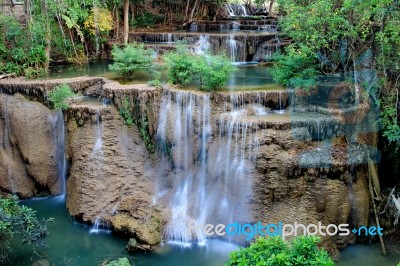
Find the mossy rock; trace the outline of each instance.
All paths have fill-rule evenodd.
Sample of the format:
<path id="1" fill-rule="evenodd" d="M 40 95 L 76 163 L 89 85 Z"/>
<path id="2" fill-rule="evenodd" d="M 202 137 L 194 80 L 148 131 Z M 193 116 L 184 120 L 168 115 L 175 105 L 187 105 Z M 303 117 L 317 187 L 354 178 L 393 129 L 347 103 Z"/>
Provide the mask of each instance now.
<path id="1" fill-rule="evenodd" d="M 104 266 L 131 266 L 131 265 L 129 261 L 126 257 L 122 257 L 124 258 L 120 258 L 116 260 L 111 261 Z"/>

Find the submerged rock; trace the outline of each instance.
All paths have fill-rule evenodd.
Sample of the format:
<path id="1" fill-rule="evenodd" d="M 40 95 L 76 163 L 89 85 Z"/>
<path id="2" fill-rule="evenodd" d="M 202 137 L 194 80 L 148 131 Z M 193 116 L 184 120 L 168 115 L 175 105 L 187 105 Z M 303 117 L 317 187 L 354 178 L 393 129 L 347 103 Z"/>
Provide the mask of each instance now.
<path id="1" fill-rule="evenodd" d="M 131 265 L 128 259 L 129 258 L 123 257 L 125 258 L 121 258 L 114 260 L 113 260 L 103 265 L 106 266 L 129 266 Z"/>
<path id="2" fill-rule="evenodd" d="M 129 252 L 133 252 L 136 251 L 136 250 L 138 246 L 138 244 L 135 238 L 130 238 L 128 243 L 126 247 L 126 248 Z"/>
<path id="3" fill-rule="evenodd" d="M 155 218 L 151 218 L 147 221 L 143 221 L 135 218 L 131 216 L 124 214 L 118 214 L 113 216 L 111 222 L 113 226 L 114 230 L 126 233 L 130 235 L 134 235 L 141 243 L 146 243 L 150 245 L 155 245 L 160 243 L 161 239 L 160 226 L 159 222 Z"/>

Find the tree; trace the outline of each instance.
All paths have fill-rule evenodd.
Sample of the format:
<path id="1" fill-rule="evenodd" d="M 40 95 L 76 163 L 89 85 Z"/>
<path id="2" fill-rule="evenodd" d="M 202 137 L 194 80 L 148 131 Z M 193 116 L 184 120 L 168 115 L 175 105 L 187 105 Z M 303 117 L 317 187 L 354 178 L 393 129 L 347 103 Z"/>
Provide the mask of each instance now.
<path id="1" fill-rule="evenodd" d="M 69 108 L 69 104 L 65 100 L 70 99 L 72 100 L 75 95 L 72 90 L 70 86 L 66 84 L 61 84 L 49 92 L 48 97 L 49 101 L 52 103 L 54 108 L 58 110 L 65 110 Z"/>
<path id="2" fill-rule="evenodd" d="M 128 79 L 132 78 L 133 74 L 138 71 L 147 71 L 155 74 L 155 67 L 154 60 L 155 62 L 154 50 L 149 49 L 145 49 L 144 44 L 138 44 L 128 44 L 121 48 L 119 46 L 115 45 L 112 50 L 112 55 L 114 63 L 109 66 L 109 70 L 115 71 L 121 73 L 124 79 Z"/>
<path id="3" fill-rule="evenodd" d="M 194 67 L 197 56 L 192 55 L 187 45 L 182 44 L 178 44 L 177 48 L 175 50 L 168 53 L 164 55 L 164 60 L 168 69 L 168 74 L 170 82 L 177 84 L 183 85 L 185 86 L 191 83 L 196 77 L 197 73 Z"/>
<path id="4" fill-rule="evenodd" d="M 128 43 L 129 31 L 129 0 L 125 0 L 124 3 L 124 23 L 123 38 L 124 44 L 126 44 Z"/>
<path id="5" fill-rule="evenodd" d="M 45 244 L 44 238 L 48 235 L 47 223 L 54 220 L 51 218 L 41 221 L 40 222 L 36 216 L 36 212 L 30 208 L 23 205 L 19 205 L 17 201 L 19 199 L 15 196 L 9 197 L 7 198 L 0 196 L 0 263 L 7 259 L 7 256 L 11 250 L 10 245 L 10 241 L 17 235 L 21 236 L 22 240 L 22 244 L 26 244 L 30 245 L 34 248 L 38 246 L 44 246 Z"/>
<path id="6" fill-rule="evenodd" d="M 295 239 L 290 243 L 283 241 L 281 236 L 276 237 L 258 238 L 255 243 L 246 248 L 242 248 L 238 251 L 235 251 L 230 254 L 230 258 L 226 265 L 227 266 L 242 266 L 253 265 L 276 266 L 309 266 L 313 265 L 326 266 L 333 266 L 334 264 L 326 251 L 318 248 L 319 238 L 303 236 Z"/>
<path id="7" fill-rule="evenodd" d="M 276 58 L 276 79 L 285 84 L 287 80 L 291 83 L 293 73 L 297 73 L 295 83 L 301 88 L 303 81 L 309 80 L 310 73 L 321 75 L 341 71 L 349 73 L 357 73 L 356 69 L 360 67 L 360 61 L 366 55 L 372 55 L 368 66 L 379 78 L 377 83 L 369 82 L 365 89 L 383 110 L 381 114 L 384 135 L 390 143 L 400 143 L 400 116 L 398 100 L 398 92 L 400 88 L 400 2 L 393 0 L 367 0 L 363 1 L 355 0 L 336 1 L 332 0 L 317 0 L 313 1 L 291 0 L 279 0 L 279 9 L 286 14 L 279 23 L 284 33 L 293 40 L 293 44 L 287 47 L 283 55 Z M 298 71 L 298 65 L 293 61 L 301 59 L 302 68 L 308 71 Z M 359 77 L 353 74 L 355 83 L 360 82 Z"/>
<path id="8" fill-rule="evenodd" d="M 229 79 L 232 73 L 238 69 L 231 64 L 230 60 L 224 55 L 211 55 L 207 54 L 205 55 L 200 55 L 198 61 L 194 66 L 200 78 L 201 88 L 205 90 L 216 90 L 222 87 Z"/>
<path id="9" fill-rule="evenodd" d="M 164 57 L 168 71 L 170 82 L 185 86 L 194 81 L 198 81 L 201 85 L 201 89 L 208 90 L 216 90 L 223 86 L 230 77 L 233 72 L 237 70 L 237 68 L 231 64 L 230 60 L 224 55 L 201 54 L 203 55 L 193 54 L 185 44 L 181 44 L 173 51 L 167 53 Z"/>

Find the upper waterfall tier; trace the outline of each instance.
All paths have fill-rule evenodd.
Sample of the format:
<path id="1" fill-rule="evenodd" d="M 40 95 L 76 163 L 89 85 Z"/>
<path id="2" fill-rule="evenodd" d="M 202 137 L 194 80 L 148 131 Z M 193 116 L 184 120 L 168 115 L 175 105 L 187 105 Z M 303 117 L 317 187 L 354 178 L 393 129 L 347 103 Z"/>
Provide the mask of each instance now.
<path id="1" fill-rule="evenodd" d="M 146 43 L 147 46 L 151 45 L 151 48 L 161 51 L 170 50 L 171 46 L 179 41 L 184 41 L 191 45 L 194 45 L 197 50 L 205 47 L 213 53 L 220 53 L 224 51 L 233 62 L 254 61 L 261 61 L 268 60 L 272 54 L 278 50 L 282 43 L 277 36 L 276 32 L 245 32 L 223 33 L 208 33 L 186 32 L 131 32 L 129 38 L 130 42 L 137 42 Z M 171 45 L 164 46 L 169 43 Z"/>
<path id="2" fill-rule="evenodd" d="M 236 31 L 240 30 L 243 31 L 277 31 L 277 20 L 275 19 L 251 20 L 247 20 L 243 19 L 241 20 L 237 20 L 215 21 L 217 22 L 211 21 L 196 21 L 189 24 L 186 28 L 187 30 L 200 32 L 211 31 L 218 31 L 220 32 L 232 30 Z"/>

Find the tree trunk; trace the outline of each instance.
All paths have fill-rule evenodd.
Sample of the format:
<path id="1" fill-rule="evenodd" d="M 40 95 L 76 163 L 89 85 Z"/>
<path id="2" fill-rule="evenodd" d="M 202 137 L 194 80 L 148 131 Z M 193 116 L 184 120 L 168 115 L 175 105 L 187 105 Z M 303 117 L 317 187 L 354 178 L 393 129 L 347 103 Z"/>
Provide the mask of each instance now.
<path id="1" fill-rule="evenodd" d="M 48 15 L 47 0 L 43 0 L 40 2 L 41 10 L 42 14 L 46 17 L 45 34 L 45 55 L 46 59 L 45 64 L 45 69 L 46 73 L 48 73 L 50 60 L 51 46 L 51 36 L 50 27 L 48 19 Z"/>
<path id="2" fill-rule="evenodd" d="M 124 37 L 124 44 L 126 44 L 128 43 L 129 29 L 129 0 L 125 0 L 124 5 L 124 29 L 123 33 Z"/>
<path id="3" fill-rule="evenodd" d="M 115 27 L 114 36 L 116 41 L 120 40 L 119 39 L 119 25 L 120 27 L 119 22 L 120 24 L 119 19 L 119 11 L 118 13 L 119 8 L 118 4 L 114 4 L 114 14 L 116 22 Z"/>
<path id="4" fill-rule="evenodd" d="M 271 16 L 272 15 L 272 11 L 275 0 L 271 0 L 270 3 L 268 12 L 268 16 Z"/>
<path id="5" fill-rule="evenodd" d="M 187 0 L 185 11 L 184 23 L 186 23 L 188 19 L 189 12 L 189 8 L 190 0 Z"/>
<path id="6" fill-rule="evenodd" d="M 189 23 L 193 21 L 193 19 L 194 15 L 199 3 L 199 0 L 196 0 L 192 10 L 190 16 L 188 20 Z"/>

